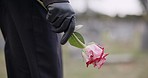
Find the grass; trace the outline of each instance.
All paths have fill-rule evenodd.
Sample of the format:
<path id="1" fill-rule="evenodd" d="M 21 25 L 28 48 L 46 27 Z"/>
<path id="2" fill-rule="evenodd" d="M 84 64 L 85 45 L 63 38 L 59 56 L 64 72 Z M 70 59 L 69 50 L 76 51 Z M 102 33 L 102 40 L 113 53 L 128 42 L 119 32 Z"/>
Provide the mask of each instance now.
<path id="1" fill-rule="evenodd" d="M 137 53 L 138 56 L 135 56 L 136 57 L 134 61 L 129 63 L 121 64 L 106 64 L 100 69 L 95 68 L 92 66 L 91 66 L 87 68 L 85 64 L 82 59 L 74 59 L 69 56 L 68 55 L 67 51 L 65 51 L 64 56 L 64 78 L 148 78 L 147 72 L 148 68 L 148 64 L 147 59 L 148 59 L 147 55 L 140 53 L 139 54 Z"/>
<path id="2" fill-rule="evenodd" d="M 0 78 L 6 78 L 6 70 L 5 66 L 4 55 L 2 51 L 0 51 Z"/>

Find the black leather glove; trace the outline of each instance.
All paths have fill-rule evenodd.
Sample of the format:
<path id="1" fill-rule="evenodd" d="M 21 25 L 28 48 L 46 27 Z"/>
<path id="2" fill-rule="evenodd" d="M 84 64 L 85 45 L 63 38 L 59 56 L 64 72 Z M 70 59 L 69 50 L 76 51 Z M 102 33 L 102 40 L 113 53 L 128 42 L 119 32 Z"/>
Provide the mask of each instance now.
<path id="1" fill-rule="evenodd" d="M 52 27 L 52 31 L 57 32 L 55 33 L 59 33 L 64 32 L 64 36 L 63 34 L 60 44 L 61 42 L 62 45 L 66 43 L 74 31 L 75 27 L 75 13 L 70 4 L 65 2 L 63 3 L 56 3 L 50 4 L 46 7 L 48 8 L 47 20 L 51 23 Z"/>

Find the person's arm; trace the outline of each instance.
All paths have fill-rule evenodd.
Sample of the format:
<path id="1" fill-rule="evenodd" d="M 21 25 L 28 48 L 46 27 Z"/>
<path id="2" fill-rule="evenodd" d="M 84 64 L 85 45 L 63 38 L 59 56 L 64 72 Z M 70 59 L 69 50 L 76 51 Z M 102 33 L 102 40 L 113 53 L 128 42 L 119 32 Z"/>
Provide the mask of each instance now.
<path id="1" fill-rule="evenodd" d="M 68 0 L 42 0 L 48 11 L 47 17 L 46 17 L 48 21 L 52 26 L 52 31 L 56 33 L 60 33 L 64 32 L 64 34 L 61 39 L 61 43 L 60 41 L 61 44 L 65 44 L 73 33 L 75 28 L 75 13 Z"/>

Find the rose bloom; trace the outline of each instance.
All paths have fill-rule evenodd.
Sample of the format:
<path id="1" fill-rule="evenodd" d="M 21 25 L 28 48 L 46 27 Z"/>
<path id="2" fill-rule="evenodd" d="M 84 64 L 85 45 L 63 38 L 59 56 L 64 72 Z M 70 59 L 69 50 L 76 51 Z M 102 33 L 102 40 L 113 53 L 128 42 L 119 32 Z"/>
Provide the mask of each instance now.
<path id="1" fill-rule="evenodd" d="M 101 67 L 104 63 L 106 59 L 106 56 L 109 55 L 104 53 L 104 48 L 100 46 L 95 44 L 94 42 L 93 44 L 91 44 L 87 46 L 83 49 L 82 55 L 83 57 L 86 61 L 87 68 L 90 64 L 93 64 L 95 68 L 96 67 L 101 68 Z"/>

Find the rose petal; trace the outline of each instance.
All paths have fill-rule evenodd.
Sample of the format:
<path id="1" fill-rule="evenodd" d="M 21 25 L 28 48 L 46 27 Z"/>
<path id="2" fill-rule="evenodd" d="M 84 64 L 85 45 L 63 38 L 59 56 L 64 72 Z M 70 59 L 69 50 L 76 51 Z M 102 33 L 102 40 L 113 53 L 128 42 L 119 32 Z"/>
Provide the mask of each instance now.
<path id="1" fill-rule="evenodd" d="M 93 64 L 95 68 L 96 67 L 101 68 L 101 66 L 105 63 L 106 59 L 105 57 L 109 54 L 105 54 L 104 52 L 104 48 L 98 45 L 94 44 L 92 44 L 88 45 L 85 49 L 83 49 L 85 53 L 81 55 L 83 55 L 83 58 L 85 56 L 87 68 L 90 64 Z"/>

